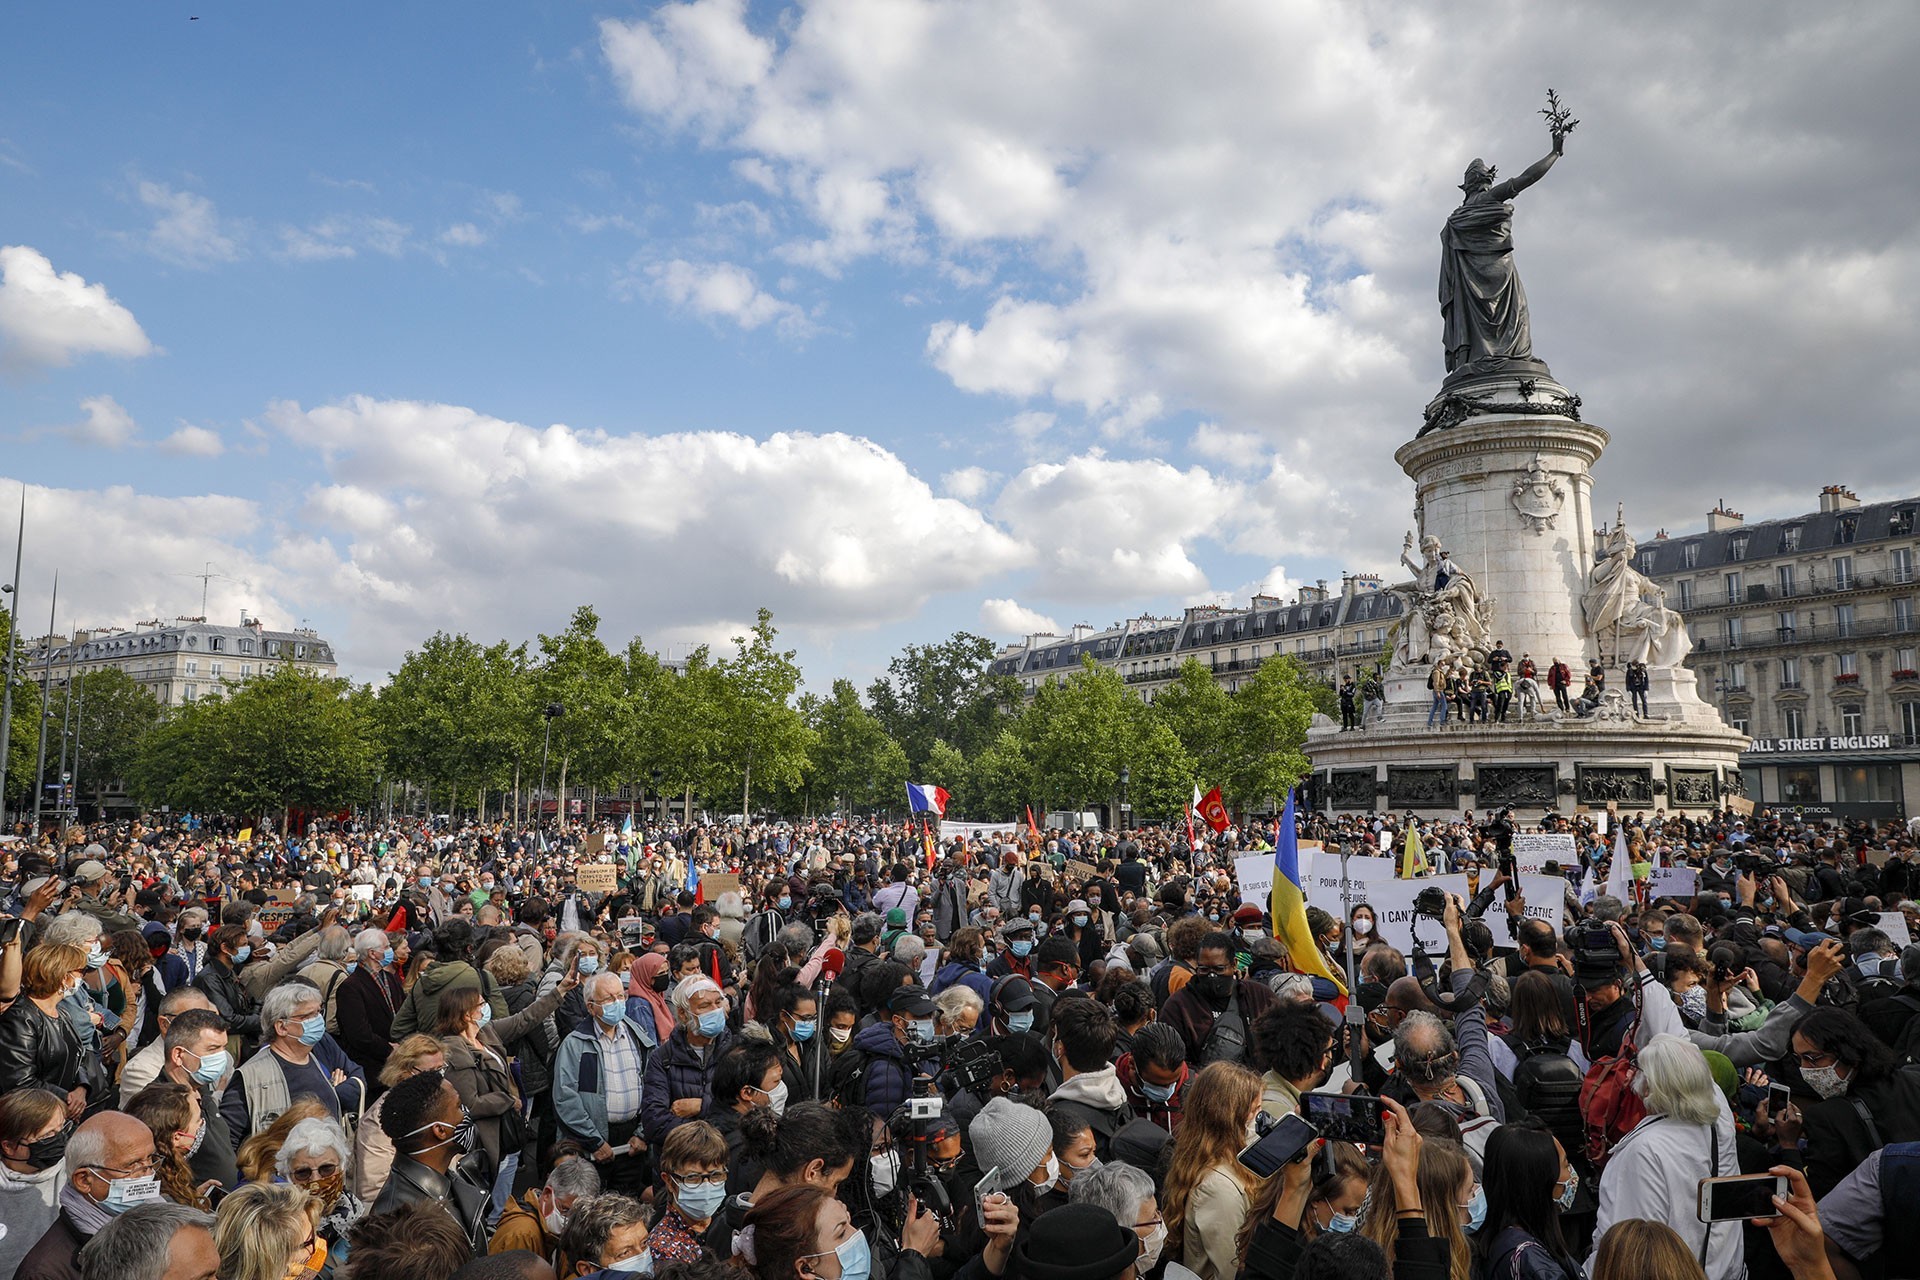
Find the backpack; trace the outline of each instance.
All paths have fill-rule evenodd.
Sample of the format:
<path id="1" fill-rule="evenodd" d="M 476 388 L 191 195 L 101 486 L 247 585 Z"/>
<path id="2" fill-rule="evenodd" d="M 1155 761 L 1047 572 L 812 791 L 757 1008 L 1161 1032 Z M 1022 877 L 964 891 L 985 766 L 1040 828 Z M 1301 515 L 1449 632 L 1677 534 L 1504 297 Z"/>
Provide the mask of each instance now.
<path id="1" fill-rule="evenodd" d="M 1239 1010 L 1237 988 L 1230 997 L 1227 1009 L 1215 1017 L 1213 1025 L 1201 1047 L 1199 1057 L 1201 1066 L 1220 1061 L 1230 1061 L 1244 1065 L 1246 1061 L 1246 1043 L 1247 1027 L 1245 1019 Z"/>
<path id="2" fill-rule="evenodd" d="M 1514 1095 L 1526 1113 L 1543 1121 L 1566 1150 L 1578 1150 L 1585 1144 L 1581 1102 L 1585 1077 L 1568 1054 L 1557 1049 L 1551 1041 L 1539 1041 L 1519 1046 L 1528 1054 L 1518 1063 L 1513 1076 Z"/>
<path id="3" fill-rule="evenodd" d="M 863 1050 L 850 1045 L 832 1065 L 828 1088 L 828 1100 L 842 1109 L 851 1111 L 865 1106 L 865 1081 L 868 1065 L 868 1054 Z"/>
<path id="4" fill-rule="evenodd" d="M 1637 1076 L 1637 1049 L 1633 1039 L 1639 1025 L 1638 986 L 1634 990 L 1635 1015 L 1623 1034 L 1618 1054 L 1593 1061 L 1582 1082 L 1579 1095 L 1580 1112 L 1585 1130 L 1585 1150 L 1596 1172 L 1603 1168 L 1615 1145 L 1647 1115 L 1643 1100 L 1632 1087 Z M 1576 1006 L 1585 1044 L 1586 1002 L 1580 999 Z"/>
<path id="5" fill-rule="evenodd" d="M 1920 1063 L 1920 1001 L 1914 997 L 1902 994 L 1892 998 L 1916 1010 L 1916 1015 L 1905 1023 L 1898 1041 L 1893 1046 L 1897 1063 L 1902 1065 Z"/>

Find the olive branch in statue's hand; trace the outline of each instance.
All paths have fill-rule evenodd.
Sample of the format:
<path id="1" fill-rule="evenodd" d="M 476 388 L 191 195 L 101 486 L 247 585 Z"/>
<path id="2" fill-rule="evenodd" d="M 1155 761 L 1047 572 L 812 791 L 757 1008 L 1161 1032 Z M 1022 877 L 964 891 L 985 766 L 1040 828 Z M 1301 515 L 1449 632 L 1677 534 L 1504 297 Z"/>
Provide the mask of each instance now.
<path id="1" fill-rule="evenodd" d="M 1548 105 L 1539 112 L 1547 120 L 1554 139 L 1556 153 L 1559 151 L 1562 139 L 1576 128 L 1580 121 L 1571 114 L 1558 97 L 1556 92 L 1549 87 L 1548 94 Z"/>

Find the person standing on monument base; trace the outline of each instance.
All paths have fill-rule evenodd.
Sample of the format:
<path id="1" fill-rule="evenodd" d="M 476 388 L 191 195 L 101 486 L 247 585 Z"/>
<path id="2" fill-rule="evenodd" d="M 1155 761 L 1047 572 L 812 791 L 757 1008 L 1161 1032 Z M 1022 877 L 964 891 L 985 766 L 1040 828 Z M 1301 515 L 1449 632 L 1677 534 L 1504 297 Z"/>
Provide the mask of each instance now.
<path id="1" fill-rule="evenodd" d="M 1557 709 L 1564 712 L 1571 710 L 1569 692 L 1571 681 L 1571 668 L 1555 656 L 1549 668 L 1547 679 L 1549 688 L 1553 692 Z"/>

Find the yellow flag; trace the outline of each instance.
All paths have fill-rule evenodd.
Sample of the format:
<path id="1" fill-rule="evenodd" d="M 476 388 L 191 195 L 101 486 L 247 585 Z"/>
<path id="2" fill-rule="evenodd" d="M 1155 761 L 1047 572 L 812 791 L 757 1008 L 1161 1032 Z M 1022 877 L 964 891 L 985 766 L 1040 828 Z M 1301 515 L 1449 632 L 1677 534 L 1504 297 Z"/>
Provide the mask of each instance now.
<path id="1" fill-rule="evenodd" d="M 1400 874 L 1400 878 L 1411 878 L 1430 869 L 1417 829 L 1410 825 L 1407 831 Z"/>

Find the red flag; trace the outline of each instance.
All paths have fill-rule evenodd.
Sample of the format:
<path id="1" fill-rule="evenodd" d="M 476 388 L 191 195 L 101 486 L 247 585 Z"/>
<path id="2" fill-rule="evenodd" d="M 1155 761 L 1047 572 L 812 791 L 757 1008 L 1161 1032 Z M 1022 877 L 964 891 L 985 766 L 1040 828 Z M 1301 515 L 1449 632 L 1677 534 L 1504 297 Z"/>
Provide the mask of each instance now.
<path id="1" fill-rule="evenodd" d="M 1206 794 L 1201 803 L 1200 816 L 1217 833 L 1224 832 L 1231 824 L 1219 788 L 1215 787 Z"/>
<path id="2" fill-rule="evenodd" d="M 1030 803 L 1025 809 L 1028 828 L 1032 839 L 1034 851 L 1037 852 L 1043 843 L 1041 835 L 1034 818 Z"/>

